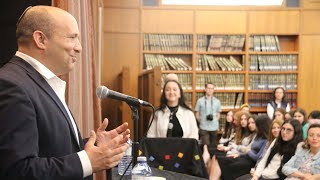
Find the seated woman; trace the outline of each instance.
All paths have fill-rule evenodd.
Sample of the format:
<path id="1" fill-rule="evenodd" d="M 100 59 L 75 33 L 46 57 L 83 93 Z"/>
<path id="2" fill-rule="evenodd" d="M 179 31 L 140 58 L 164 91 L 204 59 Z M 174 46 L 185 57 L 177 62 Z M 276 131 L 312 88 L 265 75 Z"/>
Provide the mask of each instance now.
<path id="1" fill-rule="evenodd" d="M 228 154 L 230 155 L 232 154 L 245 153 L 250 147 L 253 138 L 255 134 L 255 126 L 250 126 L 250 128 L 248 127 L 249 121 L 254 122 L 255 120 L 247 113 L 242 111 L 238 111 L 234 116 L 234 120 L 235 132 L 233 136 L 235 137 L 225 146 L 223 145 L 225 144 L 219 144 L 216 149 L 211 147 L 208 149 L 206 145 L 204 146 L 203 151 L 203 158 L 205 163 L 207 167 L 208 173 L 210 175 L 212 170 L 211 166 L 216 157 L 221 156 L 225 157 L 227 153 Z M 247 120 L 250 119 L 252 120 Z M 211 157 L 212 159 L 209 158 Z"/>
<path id="2" fill-rule="evenodd" d="M 233 122 L 234 120 L 233 115 L 234 117 L 234 114 L 232 110 L 231 110 L 227 113 L 226 118 L 226 122 L 223 133 L 219 141 L 219 144 L 227 146 L 231 140 L 232 141 L 234 139 L 235 131 L 235 127 Z"/>
<path id="3" fill-rule="evenodd" d="M 281 180 L 285 179 L 285 175 L 282 174 L 281 170 L 283 165 L 295 154 L 297 147 L 298 143 L 302 141 L 302 137 L 301 124 L 296 120 L 292 119 L 285 122 L 282 126 L 280 134 L 277 139 L 274 140 L 270 145 L 265 154 L 258 164 L 254 174 L 252 180 Z"/>
<path id="4" fill-rule="evenodd" d="M 304 145 L 302 150 L 297 152 L 283 167 L 282 170 L 283 173 L 289 177 L 285 179 L 287 180 L 297 180 L 301 179 L 304 180 L 306 179 L 311 180 L 315 180 L 320 179 L 320 124 L 313 124 L 309 126 L 307 133 L 307 139 Z"/>
<path id="5" fill-rule="evenodd" d="M 260 157 L 263 152 L 264 148 L 267 143 L 268 130 L 270 125 L 270 121 L 267 115 L 258 116 L 255 122 L 250 122 L 249 126 L 256 126 L 256 135 L 254 139 L 250 149 L 247 153 L 241 154 L 233 155 L 229 157 L 217 157 L 216 161 L 212 162 L 215 163 L 211 166 L 213 169 L 209 175 L 211 180 L 217 180 L 221 177 L 225 180 L 233 180 L 242 175 L 249 173 L 251 168 L 255 165 L 256 160 Z"/>
<path id="6" fill-rule="evenodd" d="M 256 166 L 257 166 L 259 162 L 263 157 L 269 146 L 279 135 L 281 130 L 282 125 L 284 121 L 282 120 L 273 120 L 269 129 L 268 138 L 268 142 L 266 146 L 265 147 L 263 154 L 257 161 Z M 236 180 L 246 180 L 250 179 L 254 176 L 255 170 L 255 168 L 253 168 L 250 170 L 250 174 L 247 174 L 237 178 Z"/>
<path id="7" fill-rule="evenodd" d="M 284 121 L 285 120 L 285 116 L 286 112 L 285 109 L 281 108 L 277 108 L 279 109 L 275 110 L 274 115 L 274 119 L 272 120 L 280 120 Z"/>
<path id="8" fill-rule="evenodd" d="M 191 108 L 185 103 L 185 99 L 181 85 L 177 81 L 173 80 L 167 80 L 163 88 L 161 97 L 160 102 L 160 107 L 156 110 L 154 120 L 150 120 L 151 125 L 146 137 L 165 137 L 169 136 L 174 137 L 193 138 L 198 140 L 199 136 L 198 133 L 198 129 L 195 117 Z"/>
<path id="9" fill-rule="evenodd" d="M 255 122 L 255 119 L 249 114 L 245 112 L 241 112 L 243 113 L 240 116 L 240 124 L 239 128 L 237 128 L 235 136 L 235 143 L 231 143 L 227 146 L 229 147 L 224 148 L 224 151 L 227 151 L 227 155 L 243 153 L 245 153 L 249 150 L 254 138 L 256 134 L 256 129 L 250 129 L 249 124 L 251 118 L 251 122 Z"/>

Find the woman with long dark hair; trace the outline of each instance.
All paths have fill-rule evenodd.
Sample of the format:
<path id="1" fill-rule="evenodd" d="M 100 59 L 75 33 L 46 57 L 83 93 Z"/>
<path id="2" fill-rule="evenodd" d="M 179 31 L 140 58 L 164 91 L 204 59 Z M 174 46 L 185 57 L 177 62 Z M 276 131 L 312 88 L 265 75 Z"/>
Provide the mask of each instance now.
<path id="1" fill-rule="evenodd" d="M 320 167 L 319 169 L 320 161 L 320 124 L 316 123 L 317 124 L 313 124 L 308 128 L 307 135 L 308 135 L 302 150 L 297 152 L 283 167 L 282 171 L 285 175 L 289 176 L 289 177 L 285 179 L 292 180 L 297 180 L 302 179 L 315 180 L 320 179 Z"/>
<path id="2" fill-rule="evenodd" d="M 302 133 L 301 124 L 296 119 L 292 119 L 285 122 L 284 123 L 281 128 L 280 134 L 270 145 L 268 149 L 263 157 L 257 166 L 254 174 L 252 180 L 281 180 L 285 179 L 285 175 L 281 171 L 284 164 L 295 154 L 297 147 L 298 143 L 302 141 Z"/>
<path id="3" fill-rule="evenodd" d="M 153 122 L 150 120 L 151 125 L 147 135 L 147 137 L 167 137 L 169 130 L 170 132 L 170 136 L 174 137 L 193 138 L 198 140 L 199 135 L 198 134 L 198 129 L 195 117 L 193 112 L 191 108 L 185 103 L 185 99 L 181 85 L 177 81 L 173 80 L 167 80 L 163 87 L 162 94 L 160 100 L 160 107 L 156 110 L 155 115 Z"/>
<path id="4" fill-rule="evenodd" d="M 231 140 L 232 141 L 234 139 L 235 131 L 235 127 L 233 122 L 234 120 L 234 113 L 231 109 L 227 114 L 226 117 L 226 121 L 223 133 L 219 141 L 219 144 L 221 144 L 225 146 L 227 146 Z"/>

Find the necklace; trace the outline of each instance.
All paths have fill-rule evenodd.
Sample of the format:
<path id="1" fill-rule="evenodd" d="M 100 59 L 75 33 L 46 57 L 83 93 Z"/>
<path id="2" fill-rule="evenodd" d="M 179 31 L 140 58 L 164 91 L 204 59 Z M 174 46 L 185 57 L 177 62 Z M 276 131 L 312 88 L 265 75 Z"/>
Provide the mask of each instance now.
<path id="1" fill-rule="evenodd" d="M 170 111 L 169 121 L 172 122 L 173 117 L 174 113 L 175 115 L 178 110 L 178 107 L 180 106 L 173 107 L 169 107 L 169 106 L 167 107 L 171 110 Z"/>

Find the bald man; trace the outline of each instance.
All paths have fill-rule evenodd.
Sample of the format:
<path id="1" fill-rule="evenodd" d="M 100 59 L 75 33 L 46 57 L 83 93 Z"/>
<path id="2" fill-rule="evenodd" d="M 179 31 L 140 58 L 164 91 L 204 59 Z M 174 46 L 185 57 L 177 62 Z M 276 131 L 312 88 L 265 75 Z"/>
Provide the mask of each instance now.
<path id="1" fill-rule="evenodd" d="M 13 58 L 4 66 L 0 70 L 0 167 L 0 180 L 7 180 L 23 179 L 30 180 L 71 180 L 92 179 L 92 173 L 111 168 L 118 164 L 128 146 L 126 143 L 129 133 L 127 122 L 111 131 L 104 131 L 108 124 L 107 118 L 96 132 L 92 131 L 88 141 L 85 145 L 75 121 L 65 102 L 65 91 L 66 83 L 58 77 L 71 71 L 77 61 L 82 49 L 79 39 L 79 32 L 78 25 L 74 17 L 65 11 L 58 8 L 47 6 L 35 6 L 25 11 L 18 21 L 16 33 L 18 45 L 18 50 Z"/>
<path id="2" fill-rule="evenodd" d="M 167 75 L 165 79 L 165 81 L 174 80 L 178 82 L 179 82 L 177 74 L 171 73 L 167 74 Z"/>

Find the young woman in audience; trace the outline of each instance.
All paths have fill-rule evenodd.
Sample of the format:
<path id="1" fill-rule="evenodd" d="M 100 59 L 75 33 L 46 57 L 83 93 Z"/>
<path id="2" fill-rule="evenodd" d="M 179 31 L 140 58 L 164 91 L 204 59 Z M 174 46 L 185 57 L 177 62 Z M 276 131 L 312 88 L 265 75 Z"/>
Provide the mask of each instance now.
<path id="1" fill-rule="evenodd" d="M 297 108 L 293 113 L 293 118 L 299 121 L 303 127 L 307 122 L 307 114 L 305 110 L 301 108 Z"/>
<path id="2" fill-rule="evenodd" d="M 240 108 L 240 110 L 245 112 L 250 113 L 250 108 L 249 104 L 242 104 Z"/>
<path id="3" fill-rule="evenodd" d="M 306 139 L 307 137 L 307 129 L 309 126 L 309 124 L 318 123 L 319 120 L 320 122 L 320 112 L 319 110 L 315 110 L 311 112 L 308 116 L 308 121 L 303 127 L 303 138 Z"/>
<path id="4" fill-rule="evenodd" d="M 234 140 L 230 141 L 227 146 L 225 146 L 221 144 L 217 146 L 217 152 L 214 148 L 214 150 L 211 148 L 208 149 L 206 145 L 204 146 L 203 151 L 203 157 L 204 161 L 207 166 L 209 176 L 212 172 L 212 168 L 211 168 L 214 162 L 216 157 L 224 157 L 228 154 L 229 155 L 237 154 L 247 152 L 247 149 L 250 149 L 250 144 L 255 134 L 256 130 L 255 126 L 249 128 L 248 125 L 248 119 L 250 119 L 250 115 L 247 113 L 242 111 L 238 111 L 234 116 L 234 124 L 236 131 L 234 136 L 235 136 Z M 255 120 L 251 120 L 251 122 L 254 121 Z"/>
<path id="5" fill-rule="evenodd" d="M 320 124 L 316 123 L 309 126 L 307 134 L 308 135 L 302 150 L 297 152 L 283 167 L 282 170 L 283 173 L 289 177 L 285 179 L 287 180 L 316 180 L 320 179 Z"/>
<path id="6" fill-rule="evenodd" d="M 285 175 L 281 171 L 283 165 L 295 154 L 297 147 L 298 143 L 302 141 L 302 137 L 301 124 L 296 119 L 292 119 L 287 121 L 282 125 L 281 129 L 280 134 L 270 145 L 263 157 L 259 162 L 255 170 L 252 180 L 281 180 L 285 179 Z"/>
<path id="7" fill-rule="evenodd" d="M 223 148 L 228 146 L 229 144 L 234 143 L 235 132 L 236 126 L 237 123 L 234 123 L 234 117 L 235 115 L 231 109 L 227 114 L 226 117 L 226 125 L 225 125 L 223 134 L 219 141 L 219 146 L 218 144 L 217 148 L 223 151 Z M 204 145 L 203 150 L 203 158 L 206 165 L 208 168 L 210 165 L 210 158 L 214 155 L 218 155 L 216 154 L 220 152 L 215 151 L 217 150 L 216 147 L 209 147 L 206 145 Z M 224 153 L 219 153 L 222 154 L 226 154 Z M 209 152 L 210 150 L 210 154 Z"/>
<path id="8" fill-rule="evenodd" d="M 280 87 L 276 87 L 278 88 L 275 88 L 272 95 L 272 99 L 268 102 L 267 107 L 267 113 L 270 119 L 273 120 L 275 110 L 279 108 L 284 108 L 288 113 L 290 110 L 290 105 L 285 99 L 285 92 L 284 88 Z"/>
<path id="9" fill-rule="evenodd" d="M 281 129 L 282 126 L 284 122 L 285 121 L 280 119 L 276 119 L 272 121 L 269 131 L 268 138 L 268 145 L 270 145 L 273 141 L 275 139 L 279 136 Z"/>
<path id="10" fill-rule="evenodd" d="M 270 126 L 268 136 L 268 143 L 265 147 L 264 151 L 260 157 L 257 161 L 256 165 L 254 166 L 256 167 L 261 159 L 262 159 L 265 153 L 269 147 L 270 144 L 279 136 L 283 122 L 285 121 L 281 120 L 273 120 Z M 246 180 L 250 179 L 254 176 L 255 170 L 255 168 L 253 168 L 250 170 L 250 174 L 247 174 L 237 178 L 236 180 Z"/>
<path id="11" fill-rule="evenodd" d="M 234 119 L 234 114 L 232 110 L 231 110 L 227 113 L 226 118 L 226 123 L 224 128 L 223 135 L 221 137 L 219 141 L 219 144 L 223 144 L 221 145 L 227 146 L 231 140 L 232 141 L 234 139 L 235 133 Z"/>
<path id="12" fill-rule="evenodd" d="M 227 152 L 227 155 L 233 154 L 237 154 L 243 152 L 241 151 L 247 149 L 251 148 L 249 146 L 253 139 L 255 134 L 255 131 L 251 131 L 248 126 L 248 123 L 251 116 L 247 113 L 246 112 L 242 112 L 240 115 L 240 125 L 236 130 L 235 138 L 235 142 L 228 145 L 228 147 L 225 147 L 224 150 L 225 151 Z"/>
<path id="13" fill-rule="evenodd" d="M 289 111 L 291 112 L 286 112 L 285 115 L 285 120 L 288 120 L 293 118 L 293 110 Z"/>
<path id="14" fill-rule="evenodd" d="M 198 140 L 199 136 L 198 133 L 198 129 L 195 117 L 191 108 L 185 103 L 185 99 L 181 85 L 177 81 L 173 80 L 167 80 L 163 88 L 161 97 L 160 102 L 160 106 L 155 113 L 154 121 L 150 120 L 151 125 L 146 137 L 167 137 L 170 130 L 170 136 L 174 137 L 193 138 Z"/>
<path id="15" fill-rule="evenodd" d="M 274 116 L 273 120 L 280 120 L 284 121 L 285 120 L 285 116 L 286 112 L 285 109 L 281 108 L 278 108 L 276 111 L 275 109 Z"/>
<path id="16" fill-rule="evenodd" d="M 248 174 L 251 168 L 254 167 L 256 160 L 260 157 L 263 152 L 264 148 L 267 143 L 268 130 L 270 125 L 270 120 L 267 115 L 258 116 L 254 124 L 250 122 L 249 126 L 256 127 L 256 135 L 254 139 L 250 149 L 247 153 L 235 155 L 233 155 L 230 157 L 217 157 L 216 161 L 213 162 L 212 169 L 209 175 L 211 180 L 217 180 L 221 178 L 225 180 L 233 180 L 242 175 Z"/>
<path id="17" fill-rule="evenodd" d="M 297 120 L 301 123 L 302 127 L 302 128 L 306 126 L 307 122 L 307 114 L 305 110 L 301 108 L 296 108 L 298 109 L 294 110 L 293 114 L 293 118 Z"/>

